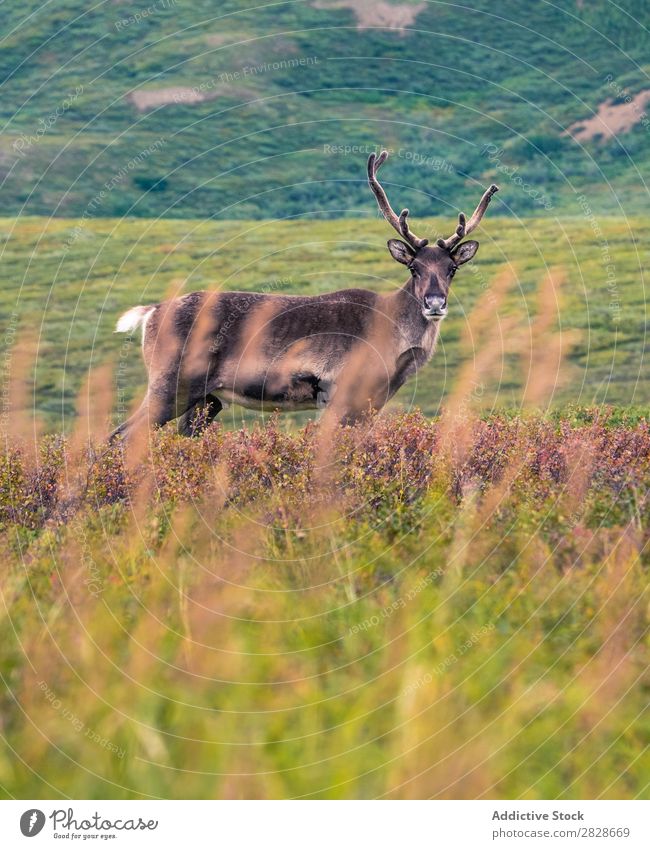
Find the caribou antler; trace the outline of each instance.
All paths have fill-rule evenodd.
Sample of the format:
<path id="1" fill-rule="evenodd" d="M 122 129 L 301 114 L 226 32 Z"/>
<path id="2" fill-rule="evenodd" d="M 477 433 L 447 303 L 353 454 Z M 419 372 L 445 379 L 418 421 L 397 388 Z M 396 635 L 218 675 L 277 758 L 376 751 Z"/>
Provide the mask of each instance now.
<path id="1" fill-rule="evenodd" d="M 479 224 L 493 196 L 499 189 L 498 185 L 492 184 L 483 195 L 471 218 L 467 222 L 464 214 L 460 213 L 458 217 L 458 224 L 454 233 L 446 239 L 439 238 L 436 243 L 440 247 L 449 250 L 453 249 L 463 238 L 471 233 Z"/>
<path id="2" fill-rule="evenodd" d="M 390 205 L 385 192 L 376 176 L 377 171 L 386 160 L 389 154 L 385 149 L 378 157 L 374 152 L 370 155 L 367 166 L 368 174 L 368 183 L 376 198 L 382 214 L 392 227 L 416 250 L 427 245 L 429 240 L 418 238 L 410 229 L 407 221 L 409 213 L 408 209 L 404 208 L 398 217 Z"/>

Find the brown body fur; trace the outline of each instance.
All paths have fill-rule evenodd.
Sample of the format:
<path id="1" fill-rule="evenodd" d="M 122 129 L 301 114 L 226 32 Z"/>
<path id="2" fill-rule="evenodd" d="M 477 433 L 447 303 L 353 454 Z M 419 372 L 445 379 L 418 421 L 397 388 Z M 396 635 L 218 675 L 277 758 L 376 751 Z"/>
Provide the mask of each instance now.
<path id="1" fill-rule="evenodd" d="M 191 421 L 197 408 L 211 405 L 210 413 L 216 415 L 226 403 L 233 402 L 252 409 L 298 410 L 323 408 L 337 401 L 340 418 L 350 421 L 368 408 L 380 409 L 412 373 L 433 355 L 439 324 L 424 320 L 409 284 L 394 294 L 380 294 L 365 290 L 353 289 L 313 297 L 272 295 L 238 292 L 196 292 L 152 306 L 145 319 L 143 334 L 143 355 L 149 378 L 149 390 L 139 410 L 113 434 L 127 431 L 145 417 L 157 425 L 182 415 L 179 429 L 184 433 L 191 433 Z M 347 365 L 350 375 L 341 381 Z"/>

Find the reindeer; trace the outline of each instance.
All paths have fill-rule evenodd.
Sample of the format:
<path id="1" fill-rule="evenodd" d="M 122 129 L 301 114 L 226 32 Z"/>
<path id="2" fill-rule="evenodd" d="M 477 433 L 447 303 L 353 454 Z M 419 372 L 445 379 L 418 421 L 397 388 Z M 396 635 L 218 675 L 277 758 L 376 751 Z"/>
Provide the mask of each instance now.
<path id="1" fill-rule="evenodd" d="M 476 229 L 498 187 L 491 184 L 469 220 L 461 213 L 453 235 L 432 244 L 410 231 L 408 208 L 396 215 L 376 175 L 389 154 L 384 150 L 378 157 L 373 153 L 367 162 L 368 182 L 384 217 L 402 238 L 386 242 L 391 256 L 411 272 L 404 286 L 391 293 L 377 293 L 362 289 L 348 289 L 317 296 L 299 296 L 238 292 L 195 292 L 152 305 L 134 307 L 119 318 L 115 332 L 133 332 L 141 325 L 143 355 L 149 378 L 147 394 L 138 410 L 111 434 L 111 439 L 147 422 L 159 426 L 178 418 L 178 432 L 191 436 L 198 411 L 205 426 L 230 402 L 252 409 L 291 410 L 331 408 L 341 422 L 353 422 L 367 410 L 379 411 L 407 379 L 433 356 L 441 322 L 447 314 L 449 289 L 457 269 L 475 256 L 479 243 L 463 239 Z"/>

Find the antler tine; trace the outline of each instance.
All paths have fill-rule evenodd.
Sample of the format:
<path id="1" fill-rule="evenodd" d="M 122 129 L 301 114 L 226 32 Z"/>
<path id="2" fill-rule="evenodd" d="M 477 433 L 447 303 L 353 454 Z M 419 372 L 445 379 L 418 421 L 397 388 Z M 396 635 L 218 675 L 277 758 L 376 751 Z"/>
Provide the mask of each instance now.
<path id="1" fill-rule="evenodd" d="M 466 234 L 466 219 L 464 213 L 459 213 L 458 220 L 458 224 L 453 234 L 446 240 L 441 238 L 436 241 L 438 247 L 450 249 L 456 245 Z"/>
<path id="2" fill-rule="evenodd" d="M 471 218 L 467 222 L 463 213 L 459 213 L 459 222 L 454 233 L 446 239 L 437 239 L 437 246 L 450 250 L 457 245 L 463 238 L 471 233 L 479 224 L 493 196 L 499 189 L 498 185 L 492 184 L 484 193 Z"/>
<path id="3" fill-rule="evenodd" d="M 405 240 L 417 248 L 425 247 L 428 243 L 428 239 L 422 239 L 416 236 L 410 229 L 407 221 L 409 214 L 408 208 L 404 208 L 399 217 L 399 221 L 400 231 Z"/>
<path id="4" fill-rule="evenodd" d="M 367 167 L 369 185 L 375 196 L 382 214 L 391 226 L 413 247 L 418 249 L 428 244 L 428 240 L 417 237 L 410 229 L 407 221 L 409 213 L 409 209 L 403 209 L 399 216 L 395 213 L 390 204 L 383 188 L 376 177 L 377 170 L 381 167 L 388 157 L 388 152 L 384 149 L 378 157 L 374 152 L 369 157 Z"/>

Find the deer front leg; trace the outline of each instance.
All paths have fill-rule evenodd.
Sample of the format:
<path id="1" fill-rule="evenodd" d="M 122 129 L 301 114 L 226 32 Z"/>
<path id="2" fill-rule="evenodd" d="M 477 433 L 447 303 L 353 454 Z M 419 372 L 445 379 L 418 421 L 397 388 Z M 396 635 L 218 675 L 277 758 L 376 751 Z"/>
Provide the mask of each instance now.
<path id="1" fill-rule="evenodd" d="M 418 348 L 410 348 L 398 357 L 391 374 L 373 374 L 371 369 L 367 372 L 360 369 L 354 376 L 349 376 L 342 393 L 346 397 L 336 397 L 333 405 L 340 407 L 339 418 L 342 424 L 354 424 L 369 413 L 379 412 L 411 375 L 415 373 L 421 364 L 426 361 L 425 352 Z"/>
<path id="2" fill-rule="evenodd" d="M 358 394 L 353 391 L 336 391 L 336 385 L 332 384 L 331 394 L 326 405 L 340 425 L 354 425 L 370 414 L 377 413 L 383 408 L 389 397 L 389 385 L 384 381 L 379 381 L 369 392 L 366 381 L 364 387 L 365 391 Z"/>

